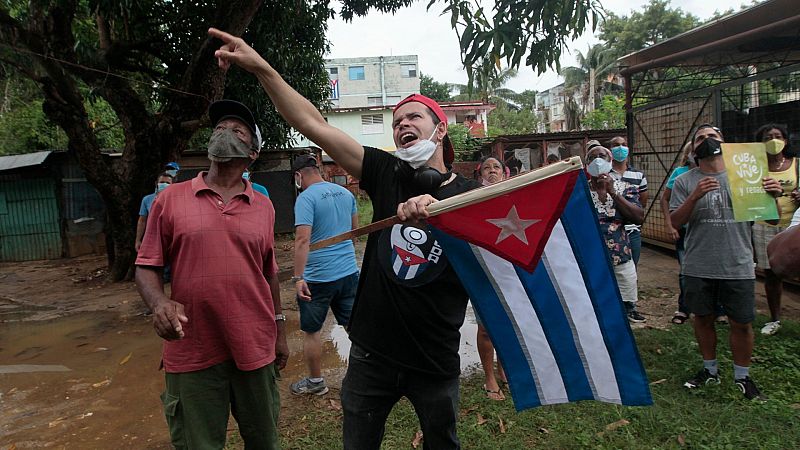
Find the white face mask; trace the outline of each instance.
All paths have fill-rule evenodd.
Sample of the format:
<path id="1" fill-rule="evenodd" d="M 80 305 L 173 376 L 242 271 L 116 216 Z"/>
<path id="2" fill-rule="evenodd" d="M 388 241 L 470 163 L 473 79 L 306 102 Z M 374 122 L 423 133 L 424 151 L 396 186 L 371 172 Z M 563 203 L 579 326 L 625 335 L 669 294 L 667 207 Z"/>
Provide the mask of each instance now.
<path id="1" fill-rule="evenodd" d="M 611 162 L 604 159 L 600 157 L 598 157 L 593 160 L 588 164 L 587 169 L 588 173 L 593 177 L 598 177 L 601 175 L 609 173 L 611 170 L 612 166 Z"/>
<path id="2" fill-rule="evenodd" d="M 425 164 L 432 156 L 436 150 L 437 144 L 432 141 L 432 140 L 437 131 L 436 127 L 430 137 L 431 138 L 420 140 L 412 146 L 407 148 L 398 148 L 395 153 L 395 155 L 402 160 L 408 162 L 412 167 L 416 169 Z"/>

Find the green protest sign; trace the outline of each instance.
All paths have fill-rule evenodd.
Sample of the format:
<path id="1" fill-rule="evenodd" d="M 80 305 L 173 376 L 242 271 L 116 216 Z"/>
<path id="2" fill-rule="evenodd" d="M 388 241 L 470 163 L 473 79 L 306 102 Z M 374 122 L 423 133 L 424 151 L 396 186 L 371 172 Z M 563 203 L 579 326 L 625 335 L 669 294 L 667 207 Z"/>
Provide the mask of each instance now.
<path id="1" fill-rule="evenodd" d="M 722 151 L 731 192 L 734 217 L 737 222 L 768 220 L 773 220 L 779 218 L 774 198 L 763 189 L 762 180 L 769 175 L 765 144 L 761 143 L 722 143 Z"/>

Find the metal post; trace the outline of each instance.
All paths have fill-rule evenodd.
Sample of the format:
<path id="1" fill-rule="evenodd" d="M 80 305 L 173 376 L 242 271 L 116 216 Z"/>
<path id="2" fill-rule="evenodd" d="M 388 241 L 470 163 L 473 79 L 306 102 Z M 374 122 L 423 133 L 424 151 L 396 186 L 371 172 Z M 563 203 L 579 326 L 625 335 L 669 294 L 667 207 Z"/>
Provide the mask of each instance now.
<path id="1" fill-rule="evenodd" d="M 633 125 L 632 92 L 632 84 L 631 75 L 624 75 L 625 101 L 625 120 L 627 135 L 628 148 L 634 149 L 635 143 L 633 129 Z"/>

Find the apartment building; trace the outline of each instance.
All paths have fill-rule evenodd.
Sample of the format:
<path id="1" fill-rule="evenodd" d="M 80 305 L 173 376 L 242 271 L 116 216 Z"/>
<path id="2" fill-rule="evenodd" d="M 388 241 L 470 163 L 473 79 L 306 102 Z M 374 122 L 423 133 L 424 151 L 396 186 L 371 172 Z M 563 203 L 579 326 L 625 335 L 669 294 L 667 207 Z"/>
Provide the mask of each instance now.
<path id="1" fill-rule="evenodd" d="M 564 110 L 565 105 L 564 82 L 547 90 L 537 93 L 537 113 L 540 121 L 539 132 L 557 132 L 566 131 L 566 116 Z"/>
<path id="2" fill-rule="evenodd" d="M 334 110 L 341 109 L 388 106 L 393 105 L 406 96 L 419 92 L 420 84 L 418 69 L 418 57 L 414 55 L 403 55 L 401 56 L 389 56 L 330 59 L 326 61 L 326 67 L 331 83 L 330 101 Z"/>
<path id="3" fill-rule="evenodd" d="M 388 56 L 327 59 L 325 66 L 330 82 L 330 95 L 331 109 L 323 113 L 327 121 L 333 126 L 342 130 L 363 145 L 391 151 L 395 150 L 391 127 L 393 107 L 402 99 L 412 94 L 420 92 L 420 81 L 417 55 L 402 55 L 398 56 Z M 495 106 L 481 102 L 468 101 L 464 102 L 442 102 L 441 105 L 448 118 L 448 123 L 462 123 L 470 127 L 471 132 L 476 136 L 485 136 L 487 129 L 487 115 Z M 315 144 L 298 135 L 295 141 L 301 147 Z"/>

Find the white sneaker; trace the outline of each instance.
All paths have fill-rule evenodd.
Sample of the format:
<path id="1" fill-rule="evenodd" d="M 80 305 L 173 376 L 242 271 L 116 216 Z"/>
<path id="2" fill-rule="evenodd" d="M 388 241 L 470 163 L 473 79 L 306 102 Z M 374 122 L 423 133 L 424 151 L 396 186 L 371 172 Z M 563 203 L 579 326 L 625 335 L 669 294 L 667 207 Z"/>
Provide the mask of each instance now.
<path id="1" fill-rule="evenodd" d="M 772 321 L 774 322 L 769 322 L 765 324 L 761 330 L 762 335 L 773 335 L 780 329 L 781 325 L 780 321 Z"/>

